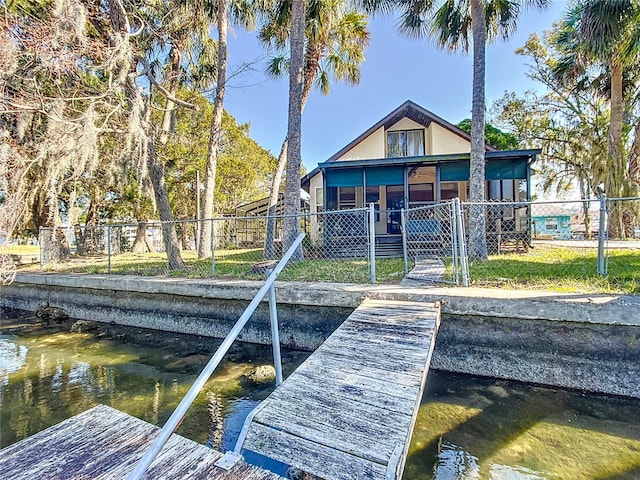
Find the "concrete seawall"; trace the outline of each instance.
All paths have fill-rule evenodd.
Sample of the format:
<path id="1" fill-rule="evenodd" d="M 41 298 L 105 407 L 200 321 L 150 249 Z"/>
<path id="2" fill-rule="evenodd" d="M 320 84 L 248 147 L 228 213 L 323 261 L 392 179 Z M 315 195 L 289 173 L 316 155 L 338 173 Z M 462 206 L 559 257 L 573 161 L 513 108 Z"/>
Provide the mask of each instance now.
<path id="1" fill-rule="evenodd" d="M 443 316 L 431 368 L 640 398 L 640 296 L 560 294 L 556 293 L 475 289 L 431 289 L 385 286 L 276 282 L 281 341 L 291 348 L 315 349 L 350 313 L 366 297 L 441 302 Z M 14 284 L 0 288 L 0 306 L 35 311 L 42 303 L 62 308 L 73 318 L 84 319 L 222 338 L 260 287 L 262 282 L 201 280 L 90 275 L 19 274 Z M 268 309 L 265 302 L 256 312 L 242 334 L 241 340 L 258 343 L 270 343 Z"/>

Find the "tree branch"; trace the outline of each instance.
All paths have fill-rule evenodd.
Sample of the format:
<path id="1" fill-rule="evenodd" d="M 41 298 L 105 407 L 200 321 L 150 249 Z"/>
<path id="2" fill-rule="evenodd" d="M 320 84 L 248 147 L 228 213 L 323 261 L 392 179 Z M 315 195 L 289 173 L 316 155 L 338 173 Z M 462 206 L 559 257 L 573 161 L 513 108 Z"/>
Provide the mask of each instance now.
<path id="1" fill-rule="evenodd" d="M 199 107 L 193 104 L 179 99 L 169 93 L 155 78 L 151 72 L 151 68 L 149 64 L 145 58 L 139 57 L 138 60 L 144 66 L 144 70 L 138 74 L 145 75 L 153 85 L 155 87 L 167 98 L 174 103 L 183 107 L 198 111 Z"/>

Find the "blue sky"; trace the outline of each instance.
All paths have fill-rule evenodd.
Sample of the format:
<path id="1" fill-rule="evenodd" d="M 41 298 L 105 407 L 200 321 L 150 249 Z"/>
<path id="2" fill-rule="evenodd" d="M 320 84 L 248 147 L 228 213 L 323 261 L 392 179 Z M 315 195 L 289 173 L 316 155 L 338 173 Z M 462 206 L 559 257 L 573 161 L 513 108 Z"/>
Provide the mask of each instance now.
<path id="1" fill-rule="evenodd" d="M 471 104 L 472 58 L 460 53 L 448 54 L 424 40 L 409 39 L 398 34 L 395 27 L 396 20 L 391 17 L 375 18 L 370 24 L 371 40 L 362 69 L 362 78 L 358 87 L 334 83 L 328 97 L 316 91 L 312 93 L 303 115 L 302 148 L 303 161 L 308 171 L 325 160 L 405 101 L 410 99 L 454 124 L 470 116 Z M 288 100 L 288 78 L 270 79 L 264 73 L 265 60 L 254 65 L 253 69 L 238 74 L 229 81 L 225 106 L 239 123 L 251 123 L 251 137 L 276 156 L 286 132 Z M 552 28 L 552 23 L 560 19 L 566 7 L 566 1 L 556 0 L 546 11 L 527 10 L 521 17 L 517 32 L 509 42 L 500 41 L 487 47 L 487 68 L 486 91 L 488 107 L 506 91 L 522 92 L 539 86 L 527 78 L 525 60 L 513 52 L 524 43 L 530 34 Z M 247 33 L 239 30 L 231 32 L 229 42 L 229 66 L 232 71 L 245 62 L 253 62 L 265 53 L 255 38 L 255 33 Z"/>

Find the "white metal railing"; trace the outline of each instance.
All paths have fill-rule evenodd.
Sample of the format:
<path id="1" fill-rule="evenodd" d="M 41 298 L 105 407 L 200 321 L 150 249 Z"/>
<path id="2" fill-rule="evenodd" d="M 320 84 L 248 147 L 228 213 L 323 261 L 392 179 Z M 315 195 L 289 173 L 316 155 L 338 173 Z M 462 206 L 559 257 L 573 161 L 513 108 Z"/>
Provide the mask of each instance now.
<path id="1" fill-rule="evenodd" d="M 133 471 L 128 475 L 127 480 L 136 480 L 141 478 L 169 439 L 181 423 L 187 411 L 239 334 L 253 313 L 265 296 L 269 295 L 272 337 L 274 352 L 274 366 L 276 370 L 276 384 L 279 385 L 282 381 L 282 369 L 280 359 L 280 352 L 278 336 L 278 324 L 276 315 L 274 282 L 294 253 L 300 246 L 305 236 L 304 232 L 300 233 L 293 243 L 275 267 L 269 274 L 264 284 L 239 318 L 220 346 L 195 381 L 164 426 L 152 444 L 145 453 Z"/>

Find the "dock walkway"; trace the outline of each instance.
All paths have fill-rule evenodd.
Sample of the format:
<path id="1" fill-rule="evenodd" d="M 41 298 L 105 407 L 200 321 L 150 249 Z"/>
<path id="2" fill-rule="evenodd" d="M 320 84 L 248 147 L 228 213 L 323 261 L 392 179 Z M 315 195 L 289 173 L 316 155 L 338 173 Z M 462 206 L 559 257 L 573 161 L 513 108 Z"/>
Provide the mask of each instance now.
<path id="1" fill-rule="evenodd" d="M 396 479 L 401 477 L 415 421 L 425 384 L 440 318 L 440 307 L 425 303 L 366 299 L 349 317 L 305 362 L 252 413 L 244 447 L 326 480 L 360 479 Z M 0 450 L 0 470 L 3 480 L 31 478 L 46 479 L 103 479 L 126 478 L 157 435 L 159 428 L 107 406 L 99 405 L 28 438 Z M 229 480 L 233 479 L 254 480 L 281 479 L 278 475 L 240 460 L 227 470 L 215 465 L 222 454 L 178 435 L 173 435 L 147 472 L 145 478 Z"/>
<path id="2" fill-rule="evenodd" d="M 124 479 L 133 469 L 157 434 L 159 428 L 104 405 L 99 405 L 21 441 L 0 450 L 0 473 L 3 480 L 46 479 L 74 480 L 87 479 Z M 178 435 L 173 435 L 157 459 L 147 472 L 146 478 L 169 480 L 175 479 L 204 480 L 274 480 L 282 478 L 269 471 L 241 462 L 228 471 L 213 465 L 223 454 Z"/>
<path id="3" fill-rule="evenodd" d="M 292 375 L 261 404 L 250 425 L 244 447 L 327 480 L 401 478 L 412 431 L 423 392 L 440 318 L 439 306 L 417 302 L 386 301 L 367 299 L 351 315 Z"/>

